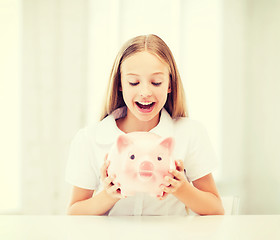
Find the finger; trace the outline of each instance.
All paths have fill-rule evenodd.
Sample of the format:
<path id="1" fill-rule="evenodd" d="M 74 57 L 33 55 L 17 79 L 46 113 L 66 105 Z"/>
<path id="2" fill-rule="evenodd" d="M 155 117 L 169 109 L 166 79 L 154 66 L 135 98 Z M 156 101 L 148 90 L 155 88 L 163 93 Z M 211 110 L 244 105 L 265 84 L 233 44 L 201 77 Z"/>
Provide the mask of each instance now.
<path id="1" fill-rule="evenodd" d="M 110 194 L 114 194 L 115 192 L 118 193 L 117 191 L 119 187 L 120 189 L 120 184 L 118 183 L 115 184 L 108 187 L 107 192 Z"/>
<path id="2" fill-rule="evenodd" d="M 175 162 L 176 166 L 176 170 L 180 171 L 180 172 L 184 170 L 184 168 L 183 161 L 181 160 L 176 160 Z"/>
<path id="3" fill-rule="evenodd" d="M 107 189 L 111 182 L 111 179 L 108 177 L 104 179 L 102 183 L 103 183 L 104 190 L 105 189 Z"/>
<path id="4" fill-rule="evenodd" d="M 187 174 L 186 169 L 184 169 L 184 175 L 185 179 L 189 182 L 191 182 Z"/>
<path id="5" fill-rule="evenodd" d="M 104 178 L 108 177 L 108 172 L 107 171 L 110 164 L 110 162 L 106 160 L 102 166 L 101 169 L 101 179 L 104 180 Z"/>
<path id="6" fill-rule="evenodd" d="M 180 180 L 184 180 L 185 178 L 184 179 L 184 174 L 183 170 L 182 172 L 175 170 L 170 170 L 169 172 L 176 178 L 174 179 Z"/>
<path id="7" fill-rule="evenodd" d="M 175 179 L 168 176 L 166 176 L 165 179 L 171 186 L 168 186 L 168 188 L 173 187 L 177 187 L 178 183 L 179 183 L 178 180 Z"/>
<path id="8" fill-rule="evenodd" d="M 102 181 L 107 177 L 108 177 L 107 171 L 108 165 L 109 164 L 105 162 L 102 166 L 100 171 L 101 175 L 101 179 Z"/>
<path id="9" fill-rule="evenodd" d="M 168 194 L 167 192 L 163 192 L 162 196 L 158 196 L 159 201 L 160 200 L 163 200 L 167 198 Z"/>
<path id="10" fill-rule="evenodd" d="M 164 176 L 162 183 L 162 185 L 166 186 L 167 188 L 170 184 L 166 179 L 166 177 L 169 175 L 165 175 L 167 176 Z"/>
<path id="11" fill-rule="evenodd" d="M 176 189 L 172 186 L 167 187 L 162 185 L 161 187 L 162 191 L 168 193 L 166 194 L 173 193 L 175 190 Z"/>
<path id="12" fill-rule="evenodd" d="M 122 195 L 121 192 L 120 187 L 122 186 L 118 183 L 116 183 L 116 184 L 112 186 L 109 188 L 108 187 L 107 193 L 111 195 L 112 197 L 119 198 L 126 198 L 126 196 Z"/>
<path id="13" fill-rule="evenodd" d="M 170 183 L 166 180 L 164 178 L 164 182 L 161 184 L 167 187 L 171 186 L 170 185 Z"/>
<path id="14" fill-rule="evenodd" d="M 103 182 L 103 184 L 104 188 L 108 188 L 112 186 L 113 184 L 114 186 L 113 182 L 115 178 L 115 175 L 107 177 L 106 177 Z"/>
<path id="15" fill-rule="evenodd" d="M 104 181 L 104 180 L 107 176 L 106 177 L 105 164 L 103 164 L 100 171 L 101 176 L 101 180 Z"/>

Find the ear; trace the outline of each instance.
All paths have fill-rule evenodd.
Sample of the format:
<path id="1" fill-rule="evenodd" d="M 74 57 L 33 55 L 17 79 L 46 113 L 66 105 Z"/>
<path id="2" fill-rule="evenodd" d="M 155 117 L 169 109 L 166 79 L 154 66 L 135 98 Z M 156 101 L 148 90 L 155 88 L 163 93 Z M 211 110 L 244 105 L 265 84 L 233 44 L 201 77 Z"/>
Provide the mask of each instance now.
<path id="1" fill-rule="evenodd" d="M 174 139 L 170 137 L 169 137 L 167 138 L 166 138 L 160 142 L 160 145 L 163 146 L 163 147 L 168 149 L 170 155 L 173 151 L 174 145 Z"/>
<path id="2" fill-rule="evenodd" d="M 171 83 L 169 83 L 168 92 L 169 93 L 171 93 L 172 89 L 171 91 Z"/>
<path id="3" fill-rule="evenodd" d="M 117 148 L 119 153 L 121 153 L 126 147 L 132 143 L 131 139 L 128 139 L 130 138 L 126 135 L 120 135 L 117 140 Z"/>

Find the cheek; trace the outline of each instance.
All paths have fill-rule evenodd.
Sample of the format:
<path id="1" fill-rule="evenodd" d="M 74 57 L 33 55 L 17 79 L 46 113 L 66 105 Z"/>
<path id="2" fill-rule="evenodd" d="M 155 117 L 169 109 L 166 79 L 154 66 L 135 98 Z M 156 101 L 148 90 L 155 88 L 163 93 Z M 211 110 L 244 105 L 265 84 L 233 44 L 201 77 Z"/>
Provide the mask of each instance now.
<path id="1" fill-rule="evenodd" d="M 133 101 L 133 99 L 135 95 L 134 91 L 135 93 L 135 90 L 134 89 L 130 89 L 125 86 L 124 85 L 122 92 L 123 98 L 126 103 L 129 103 L 132 99 Z"/>
<path id="2" fill-rule="evenodd" d="M 137 166 L 136 162 L 131 160 L 127 160 L 125 164 L 124 172 L 126 175 L 130 175 L 134 174 L 132 175 L 136 174 L 137 170 Z"/>
<path id="3" fill-rule="evenodd" d="M 159 164 L 155 167 L 159 170 L 157 171 L 165 172 L 169 170 L 169 168 L 168 164 Z"/>
<path id="4" fill-rule="evenodd" d="M 164 158 L 166 159 L 159 162 L 156 162 L 155 166 L 157 170 L 158 173 L 162 175 L 162 174 L 166 174 L 170 168 L 169 158 L 168 160 L 168 158 Z"/>
<path id="5" fill-rule="evenodd" d="M 167 98 L 168 91 L 168 87 L 163 87 L 156 89 L 156 91 L 154 92 L 158 100 L 160 100 L 165 101 Z"/>

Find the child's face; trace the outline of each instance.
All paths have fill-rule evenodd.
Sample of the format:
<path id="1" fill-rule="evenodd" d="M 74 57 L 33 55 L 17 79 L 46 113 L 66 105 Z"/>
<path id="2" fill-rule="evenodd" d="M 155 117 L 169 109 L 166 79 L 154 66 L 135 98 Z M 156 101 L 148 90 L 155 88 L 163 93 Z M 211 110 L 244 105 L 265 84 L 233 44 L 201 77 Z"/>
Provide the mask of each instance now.
<path id="1" fill-rule="evenodd" d="M 144 51 L 135 54 L 126 59 L 121 66 L 121 88 L 124 100 L 128 109 L 128 117 L 131 115 L 142 121 L 149 121 L 158 118 L 160 110 L 163 108 L 167 99 L 167 94 L 171 91 L 169 85 L 169 74 L 168 65 L 157 57 L 149 52 Z"/>

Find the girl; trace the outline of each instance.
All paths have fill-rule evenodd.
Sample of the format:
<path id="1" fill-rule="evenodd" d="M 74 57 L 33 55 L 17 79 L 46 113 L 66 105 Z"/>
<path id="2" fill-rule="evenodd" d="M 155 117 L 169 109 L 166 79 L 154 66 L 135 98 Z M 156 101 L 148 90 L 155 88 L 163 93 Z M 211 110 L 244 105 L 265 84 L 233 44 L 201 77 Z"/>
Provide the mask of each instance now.
<path id="1" fill-rule="evenodd" d="M 111 215 L 186 215 L 188 208 L 199 215 L 224 214 L 223 207 L 211 173 L 216 166 L 214 154 L 206 132 L 199 122 L 188 119 L 183 88 L 178 70 L 171 51 L 162 39 L 155 35 L 148 35 L 135 37 L 126 43 L 117 55 L 112 69 L 106 98 L 100 122 L 79 131 L 73 141 L 70 150 L 69 160 L 66 172 L 66 180 L 74 186 L 68 210 L 68 214 Z M 132 197 L 123 198 L 120 192 L 121 187 L 118 183 L 112 184 L 115 176 L 107 176 L 107 169 L 110 163 L 106 159 L 107 153 L 119 134 L 132 132 L 135 131 L 151 131 L 163 137 L 173 136 L 175 140 L 174 156 L 176 160 L 176 170 L 169 170 L 174 177 L 165 177 L 169 184 L 168 186 L 161 186 L 164 193 L 163 197 L 154 198 L 144 194 L 138 194 Z"/>

